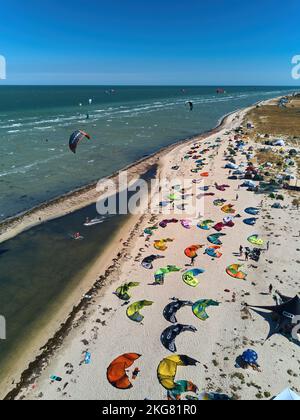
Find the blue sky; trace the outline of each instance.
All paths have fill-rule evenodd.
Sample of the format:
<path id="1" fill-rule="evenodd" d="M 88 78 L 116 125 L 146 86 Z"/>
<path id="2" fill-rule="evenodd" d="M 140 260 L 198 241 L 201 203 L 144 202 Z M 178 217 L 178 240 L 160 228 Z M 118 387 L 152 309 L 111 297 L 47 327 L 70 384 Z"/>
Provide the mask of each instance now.
<path id="1" fill-rule="evenodd" d="M 249 2 L 233 0 L 78 0 L 0 0 L 1 19 L 0 32 L 0 55 L 6 56 L 8 81 L 0 83 L 17 84 L 205 84 L 225 85 L 235 84 L 300 85 L 299 81 L 292 80 L 291 73 L 293 56 L 300 54 L 300 0 L 253 0 Z"/>

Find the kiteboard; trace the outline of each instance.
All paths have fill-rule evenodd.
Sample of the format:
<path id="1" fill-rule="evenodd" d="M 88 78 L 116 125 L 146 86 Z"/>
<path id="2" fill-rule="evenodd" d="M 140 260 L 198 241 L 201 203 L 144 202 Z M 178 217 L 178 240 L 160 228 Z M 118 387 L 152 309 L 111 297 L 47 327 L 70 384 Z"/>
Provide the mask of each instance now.
<path id="1" fill-rule="evenodd" d="M 89 222 L 84 223 L 85 228 L 86 227 L 89 227 L 99 224 L 103 222 L 103 219 L 94 219 Z"/>

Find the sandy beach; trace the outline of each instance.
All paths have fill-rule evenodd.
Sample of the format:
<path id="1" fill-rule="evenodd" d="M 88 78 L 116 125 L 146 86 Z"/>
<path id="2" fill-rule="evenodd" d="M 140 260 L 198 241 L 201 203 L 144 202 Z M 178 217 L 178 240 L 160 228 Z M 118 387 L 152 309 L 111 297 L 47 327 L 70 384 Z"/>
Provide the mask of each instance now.
<path id="1" fill-rule="evenodd" d="M 238 186 L 244 181 L 228 179 L 230 169 L 225 169 L 225 154 L 234 136 L 234 130 L 245 123 L 245 116 L 251 109 L 244 109 L 228 116 L 219 128 L 210 133 L 166 149 L 130 169 L 132 177 L 145 171 L 154 164 L 158 165 L 157 178 L 171 181 L 175 177 L 173 168 L 177 166 L 176 178 L 204 180 L 201 175 L 190 172 L 195 168 L 195 160 L 183 158 L 196 149 L 207 158 L 200 173 L 209 172 L 204 182 L 212 196 L 206 195 L 204 199 L 204 213 L 201 218 L 194 217 L 188 230 L 180 223 L 170 223 L 164 228 L 158 226 L 162 220 L 174 217 L 171 206 L 169 216 L 148 214 L 132 217 L 106 254 L 100 258 L 82 281 L 80 289 L 69 296 L 63 311 L 56 316 L 56 324 L 37 341 L 46 343 L 51 331 L 57 331 L 58 319 L 63 320 L 83 294 L 90 296 L 73 309 L 73 313 L 54 339 L 50 340 L 41 355 L 35 348 L 31 360 L 28 351 L 26 362 L 22 360 L 15 372 L 1 388 L 1 397 L 11 399 L 70 400 L 81 399 L 166 400 L 167 391 L 158 380 L 157 369 L 162 360 L 173 355 L 161 343 L 161 334 L 171 325 L 163 315 L 165 307 L 175 298 L 185 301 L 196 302 L 203 299 L 210 299 L 220 304 L 207 308 L 208 319 L 203 321 L 196 317 L 190 306 L 183 307 L 177 314 L 178 323 L 193 326 L 198 331 L 181 333 L 176 339 L 177 355 L 186 355 L 198 361 L 197 366 L 178 367 L 177 379 L 191 381 L 200 391 L 223 393 L 234 399 L 269 399 L 288 387 L 300 391 L 298 374 L 300 361 L 299 348 L 282 336 L 276 335 L 267 340 L 270 325 L 255 311 L 245 311 L 245 304 L 260 306 L 273 305 L 274 301 L 268 291 L 270 284 L 284 295 L 294 297 L 299 291 L 299 237 L 295 225 L 299 224 L 299 212 L 292 207 L 293 196 L 286 195 L 283 209 L 271 209 L 274 201 L 265 194 L 256 194 Z M 22 223 L 15 219 L 7 230 L 2 230 L 0 240 L 4 240 L 38 223 L 69 212 L 96 201 L 94 186 L 60 203 L 55 203 L 24 216 Z M 224 204 L 233 204 L 240 218 L 234 218 L 234 227 L 224 227 L 220 258 L 213 258 L 203 253 L 210 245 L 206 238 L 217 231 L 200 229 L 197 225 L 202 220 L 222 221 L 226 214 L 213 202 L 218 199 L 224 200 Z M 107 379 L 107 368 L 119 355 L 135 353 L 141 356 L 134 365 L 139 368 L 139 375 L 132 381 L 132 369 L 129 374 L 134 387 L 126 390 L 116 389 Z M 143 308 L 143 323 L 133 322 L 126 314 L 127 306 L 114 293 L 119 286 L 129 282 L 140 282 L 139 286 L 131 290 L 130 304 L 145 300 L 153 302 L 152 306 Z M 182 278 L 184 273 L 192 267 L 183 251 L 193 244 L 202 244 L 194 267 L 206 271 L 198 277 L 199 285 L 194 288 L 186 284 Z M 255 234 L 264 239 L 263 250 L 259 264 L 239 256 L 239 248 L 249 246 L 248 237 Z M 236 368 L 236 359 L 248 348 L 254 349 L 259 356 L 261 372 Z M 160 268 L 175 264 L 181 270 L 167 275 L 163 285 L 154 285 L 154 273 Z M 256 226 L 247 226 L 243 221 L 247 217 L 244 210 L 251 206 L 261 210 Z M 232 264 L 241 264 L 247 276 L 246 280 L 230 277 L 225 269 Z M 153 254 L 159 254 L 165 258 L 153 261 L 153 270 L 146 270 L 141 264 L 144 258 Z M 165 251 L 156 251 L 154 241 L 172 237 Z M 260 145 L 252 140 L 250 136 L 245 136 L 246 144 L 256 152 Z M 235 164 L 247 166 L 245 154 L 238 153 Z M 144 230 L 153 225 L 159 228 L 149 237 L 145 237 Z M 177 219 L 190 219 L 192 215 L 184 214 Z M 229 185 L 221 192 L 215 185 Z M 49 378 L 54 375 L 61 378 L 61 383 Z M 86 354 L 90 355 L 89 363 L 85 363 Z M 30 362 L 34 362 L 24 371 Z"/>

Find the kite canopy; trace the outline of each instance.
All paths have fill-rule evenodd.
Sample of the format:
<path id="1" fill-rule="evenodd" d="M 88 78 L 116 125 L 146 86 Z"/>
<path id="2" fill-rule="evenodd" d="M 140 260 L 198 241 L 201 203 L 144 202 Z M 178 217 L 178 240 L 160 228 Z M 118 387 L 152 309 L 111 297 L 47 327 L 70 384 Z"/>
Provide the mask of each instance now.
<path id="1" fill-rule="evenodd" d="M 183 219 L 185 220 L 181 220 L 181 224 L 183 227 L 187 229 L 191 229 L 192 225 L 191 227 L 192 221 L 188 219 Z"/>
<path id="2" fill-rule="evenodd" d="M 175 378 L 177 373 L 178 366 L 196 366 L 199 362 L 185 355 L 175 355 L 164 359 L 160 363 L 157 372 L 159 382 L 165 389 L 170 390 L 174 390 L 178 389 L 179 385 L 175 382 Z"/>
<path id="3" fill-rule="evenodd" d="M 135 353 L 129 353 L 121 356 L 114 360 L 110 365 L 107 370 L 107 378 L 110 384 L 116 388 L 124 390 L 132 388 L 132 385 L 125 371 L 130 368 L 134 363 L 137 360 L 142 356 Z"/>
<path id="4" fill-rule="evenodd" d="M 165 268 L 161 268 L 155 272 L 155 281 L 156 283 L 161 285 L 164 284 L 165 276 L 166 275 L 173 272 L 177 272 L 181 270 L 179 267 L 172 265 L 170 265 Z"/>
<path id="5" fill-rule="evenodd" d="M 200 229 L 205 230 L 210 230 L 215 222 L 212 220 L 205 220 L 203 221 L 198 223 L 198 225 L 197 225 Z"/>
<path id="6" fill-rule="evenodd" d="M 236 210 L 235 210 L 233 205 L 229 204 L 224 206 L 221 209 L 224 213 L 229 214 L 235 214 L 236 212 Z"/>
<path id="7" fill-rule="evenodd" d="M 218 199 L 214 200 L 213 204 L 216 206 L 221 206 L 219 207 L 223 206 L 226 201 L 227 200 L 221 199 Z"/>
<path id="8" fill-rule="evenodd" d="M 184 282 L 188 285 L 192 287 L 196 287 L 200 284 L 199 283 L 198 279 L 195 278 L 206 271 L 202 269 L 191 269 L 193 270 L 188 270 L 187 272 L 183 274 L 182 278 Z"/>
<path id="9" fill-rule="evenodd" d="M 120 299 L 126 301 L 130 300 L 131 296 L 129 293 L 130 289 L 136 287 L 137 287 L 141 284 L 137 282 L 132 282 L 123 285 L 118 288 L 115 293 L 118 297 Z"/>
<path id="10" fill-rule="evenodd" d="M 211 306 L 217 306 L 221 305 L 217 302 L 213 300 L 199 300 L 194 304 L 192 309 L 195 316 L 199 319 L 203 321 L 206 321 L 209 317 L 207 313 L 206 314 L 206 309 Z"/>
<path id="11" fill-rule="evenodd" d="M 192 306 L 194 302 L 188 301 L 182 301 L 175 298 L 172 298 L 173 302 L 172 302 L 165 307 L 163 314 L 165 319 L 173 324 L 177 323 L 176 313 L 177 315 L 178 310 L 186 306 Z"/>
<path id="12" fill-rule="evenodd" d="M 244 220 L 243 219 L 244 224 L 251 226 L 254 226 L 255 225 L 257 220 L 259 219 L 255 218 L 249 218 Z"/>
<path id="13" fill-rule="evenodd" d="M 155 250 L 156 249 L 160 251 L 164 251 L 167 250 L 168 246 L 167 248 L 167 243 L 169 242 L 173 242 L 173 240 L 171 239 L 163 239 L 159 240 L 156 240 L 154 243 Z"/>
<path id="14" fill-rule="evenodd" d="M 227 267 L 226 271 L 228 275 L 234 278 L 238 279 L 245 280 L 247 276 L 247 274 L 246 274 L 240 270 L 242 266 L 242 265 L 237 264 L 233 264 L 228 267 Z"/>
<path id="15" fill-rule="evenodd" d="M 151 227 L 149 227 L 144 230 L 144 234 L 148 236 L 152 236 L 154 232 L 154 230 L 156 230 L 159 228 L 155 226 Z"/>
<path id="16" fill-rule="evenodd" d="M 205 254 L 213 258 L 220 258 L 222 257 L 222 253 L 218 251 L 220 248 L 220 246 L 216 245 L 211 247 L 210 247 L 205 250 Z"/>
<path id="17" fill-rule="evenodd" d="M 251 207 L 248 208 L 247 209 L 246 207 L 245 212 L 250 215 L 254 215 L 254 216 L 259 214 L 260 212 L 261 211 L 257 208 Z"/>
<path id="18" fill-rule="evenodd" d="M 162 221 L 159 224 L 160 227 L 165 228 L 166 228 L 168 224 L 174 223 L 178 223 L 178 220 L 176 219 L 166 219 Z"/>
<path id="19" fill-rule="evenodd" d="M 164 256 L 156 255 L 152 255 L 147 257 L 142 261 L 142 264 L 143 268 L 148 269 L 153 269 L 153 263 L 155 260 L 165 258 Z"/>
<path id="20" fill-rule="evenodd" d="M 173 325 L 169 327 L 162 333 L 161 337 L 161 341 L 164 347 L 168 350 L 173 353 L 177 352 L 176 344 L 175 341 L 177 336 L 184 332 L 197 332 L 197 330 L 195 327 L 188 325 L 176 324 L 178 325 Z"/>
<path id="21" fill-rule="evenodd" d="M 187 257 L 189 258 L 193 258 L 197 257 L 197 251 L 203 247 L 203 245 L 191 245 L 190 247 L 186 248 L 184 252 Z"/>
<path id="22" fill-rule="evenodd" d="M 248 350 L 243 353 L 242 358 L 243 361 L 248 364 L 253 364 L 257 362 L 258 358 L 258 357 L 257 353 L 253 350 L 248 349 Z"/>
<path id="23" fill-rule="evenodd" d="M 180 380 L 182 381 L 177 381 L 176 385 L 177 385 L 175 389 L 168 391 L 168 401 L 177 400 L 177 401 L 181 400 L 182 394 L 188 393 L 192 393 L 197 394 L 199 390 L 197 386 L 191 382 L 190 381 Z"/>
<path id="24" fill-rule="evenodd" d="M 91 137 L 85 132 L 80 130 L 76 130 L 71 136 L 69 140 L 69 148 L 75 155 L 77 147 L 80 141 L 84 139 L 84 138 L 91 139 Z"/>
<path id="25" fill-rule="evenodd" d="M 140 314 L 140 312 L 143 308 L 148 306 L 152 306 L 154 302 L 153 302 L 145 300 L 137 302 L 136 302 L 131 305 L 127 308 L 127 314 L 128 318 L 135 322 L 142 322 L 144 318 L 144 316 Z"/>
<path id="26" fill-rule="evenodd" d="M 264 240 L 263 240 L 258 237 L 260 236 L 256 234 L 254 235 L 250 235 L 252 236 L 248 237 L 248 242 L 249 242 L 254 245 L 259 246 L 263 246 L 264 244 Z"/>
<path id="27" fill-rule="evenodd" d="M 207 241 L 215 245 L 222 245 L 222 243 L 220 239 L 222 237 L 227 235 L 222 233 L 221 233 L 217 233 L 215 234 L 209 235 L 207 239 L 209 240 Z"/>

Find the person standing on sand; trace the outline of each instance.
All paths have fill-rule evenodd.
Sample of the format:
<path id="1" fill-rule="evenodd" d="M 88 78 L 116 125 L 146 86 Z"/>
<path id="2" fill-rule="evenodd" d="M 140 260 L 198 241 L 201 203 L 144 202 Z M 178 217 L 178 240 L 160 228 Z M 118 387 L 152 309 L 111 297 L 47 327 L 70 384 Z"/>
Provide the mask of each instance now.
<path id="1" fill-rule="evenodd" d="M 239 199 L 239 195 L 237 193 L 236 197 L 236 201 L 240 200 Z"/>
<path id="2" fill-rule="evenodd" d="M 249 254 L 246 250 L 245 255 L 245 261 L 248 261 L 249 259 Z"/>
<path id="3" fill-rule="evenodd" d="M 267 244 L 267 251 L 269 251 L 270 247 L 270 241 L 268 241 Z"/>
<path id="4" fill-rule="evenodd" d="M 269 294 L 272 295 L 273 290 L 273 286 L 274 285 L 270 284 L 269 289 Z"/>
<path id="5" fill-rule="evenodd" d="M 196 256 L 192 256 L 194 257 L 191 257 L 191 266 L 194 266 L 195 264 Z"/>
<path id="6" fill-rule="evenodd" d="M 243 253 L 243 246 L 240 246 L 240 250 L 239 248 L 240 253 L 240 257 L 242 257 Z"/>

